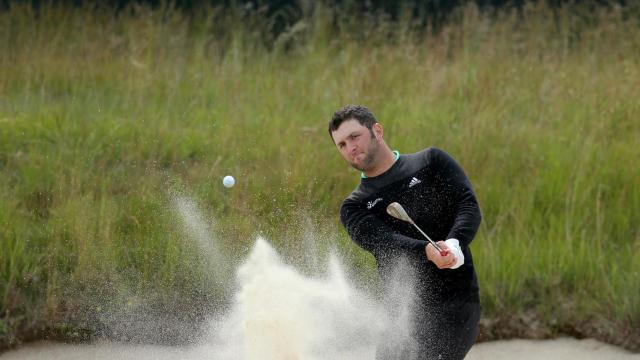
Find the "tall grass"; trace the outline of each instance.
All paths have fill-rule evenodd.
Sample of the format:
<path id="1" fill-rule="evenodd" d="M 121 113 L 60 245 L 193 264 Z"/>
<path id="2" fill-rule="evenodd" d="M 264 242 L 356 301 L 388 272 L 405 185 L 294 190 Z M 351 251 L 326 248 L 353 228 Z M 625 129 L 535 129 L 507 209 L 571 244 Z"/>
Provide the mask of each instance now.
<path id="1" fill-rule="evenodd" d="M 472 247 L 481 285 L 484 314 L 487 319 L 532 313 L 554 331 L 595 323 L 604 337 L 638 350 L 640 319 L 640 147 L 636 146 L 640 133 L 640 10 L 632 7 L 590 11 L 576 6 L 553 10 L 543 4 L 528 4 L 522 12 L 481 13 L 473 6 L 461 9 L 448 26 L 433 34 L 413 27 L 409 19 L 395 24 L 370 18 L 351 20 L 319 5 L 305 10 L 306 17 L 274 41 L 265 41 L 266 20 L 237 10 L 206 9 L 191 18 L 169 8 L 132 7 L 116 15 L 105 9 L 47 6 L 37 11 L 19 4 L 0 14 L 0 344 L 13 344 L 26 337 L 61 333 L 68 338 L 108 332 L 108 316 L 133 313 L 140 308 L 171 309 L 190 321 L 213 308 L 222 295 L 198 249 L 182 229 L 170 199 L 174 191 L 196 198 L 231 262 L 241 259 L 257 234 L 264 234 L 290 258 L 302 258 L 310 247 L 337 248 L 364 274 L 373 274 L 373 259 L 351 244 L 338 222 L 337 210 L 342 199 L 356 186 L 359 176 L 340 159 L 325 129 L 332 112 L 347 103 L 365 103 L 384 124 L 388 143 L 405 154 L 430 146 L 442 147 L 460 161 L 474 184 L 485 218 Z M 229 173 L 237 177 L 236 188 L 223 189 L 220 178 Z M 318 232 L 316 240 L 304 233 Z"/>

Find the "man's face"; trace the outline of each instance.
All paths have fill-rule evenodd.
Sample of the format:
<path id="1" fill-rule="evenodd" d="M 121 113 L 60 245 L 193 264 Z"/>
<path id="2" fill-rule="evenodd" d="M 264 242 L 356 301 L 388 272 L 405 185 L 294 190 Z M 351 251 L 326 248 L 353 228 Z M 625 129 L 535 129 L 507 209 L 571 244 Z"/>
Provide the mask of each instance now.
<path id="1" fill-rule="evenodd" d="M 380 125 L 376 123 L 371 130 L 364 126 L 354 119 L 350 119 L 343 122 L 338 129 L 332 132 L 332 136 L 337 147 L 343 158 L 355 168 L 361 171 L 365 171 L 373 168 L 378 154 L 380 145 L 378 139 L 383 134 Z"/>

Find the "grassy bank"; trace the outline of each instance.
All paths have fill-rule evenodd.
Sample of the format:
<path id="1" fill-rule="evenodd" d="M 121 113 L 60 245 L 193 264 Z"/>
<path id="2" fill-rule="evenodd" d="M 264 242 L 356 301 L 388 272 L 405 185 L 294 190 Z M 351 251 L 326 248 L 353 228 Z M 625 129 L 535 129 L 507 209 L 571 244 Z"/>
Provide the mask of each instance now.
<path id="1" fill-rule="evenodd" d="M 474 183 L 485 218 L 473 248 L 482 289 L 484 337 L 547 336 L 561 332 L 598 337 L 639 351 L 640 303 L 640 152 L 636 139 L 640 138 L 640 11 L 636 9 L 561 9 L 555 12 L 543 5 L 530 5 L 521 14 L 505 12 L 489 16 L 472 7 L 459 11 L 450 25 L 435 34 L 414 29 L 408 20 L 395 24 L 373 19 L 341 20 L 325 8 L 308 9 L 307 17 L 272 43 L 264 35 L 265 19 L 210 8 L 190 18 L 170 9 L 131 9 L 116 15 L 104 10 L 48 7 L 36 14 L 28 7 L 14 6 L 0 14 L 0 315 L 0 345 L 7 346 L 31 337 L 50 336 L 82 340 L 96 335 L 162 341 L 174 339 L 179 330 L 143 328 L 150 318 L 189 326 L 217 307 L 227 280 L 212 272 L 201 247 L 218 242 L 224 254 L 221 267 L 229 269 L 245 254 L 257 234 L 263 234 L 290 258 L 303 258 L 310 242 L 322 250 L 336 245 L 364 274 L 374 273 L 372 259 L 352 245 L 338 224 L 337 207 L 358 182 L 358 174 L 341 161 L 325 130 L 332 112 L 347 102 L 368 104 L 385 126 L 387 141 L 404 154 L 432 145 L 443 148 L 459 160 Z M 204 237 L 184 227 L 175 193 L 196 199 L 209 227 Z M 224 190 L 220 179 L 227 174 L 236 175 L 237 187 Z M 116 325 L 127 322 L 141 325 L 123 329 Z"/>

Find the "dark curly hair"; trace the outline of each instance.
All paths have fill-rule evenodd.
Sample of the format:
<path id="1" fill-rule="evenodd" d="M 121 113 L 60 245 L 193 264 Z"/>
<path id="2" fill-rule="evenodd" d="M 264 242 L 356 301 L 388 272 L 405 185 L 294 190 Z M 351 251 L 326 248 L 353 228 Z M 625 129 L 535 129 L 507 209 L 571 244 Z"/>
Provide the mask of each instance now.
<path id="1" fill-rule="evenodd" d="M 351 104 L 343 107 L 334 114 L 329 124 L 328 131 L 330 136 L 333 140 L 332 132 L 337 130 L 344 121 L 355 119 L 362 125 L 366 127 L 371 131 L 374 124 L 378 122 L 372 113 L 365 106 L 359 105 Z"/>

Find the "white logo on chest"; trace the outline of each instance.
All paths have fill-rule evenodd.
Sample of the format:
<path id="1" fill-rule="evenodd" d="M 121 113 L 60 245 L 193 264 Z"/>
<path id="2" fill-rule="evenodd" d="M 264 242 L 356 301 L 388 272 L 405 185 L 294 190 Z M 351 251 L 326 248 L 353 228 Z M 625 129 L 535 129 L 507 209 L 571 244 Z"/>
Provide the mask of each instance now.
<path id="1" fill-rule="evenodd" d="M 422 182 L 421 180 L 420 180 L 415 177 L 413 177 L 409 184 L 409 188 L 410 188 Z"/>
<path id="2" fill-rule="evenodd" d="M 369 201 L 367 204 L 367 209 L 369 210 L 374 207 L 377 203 L 383 200 L 382 198 L 378 198 L 372 201 Z"/>

